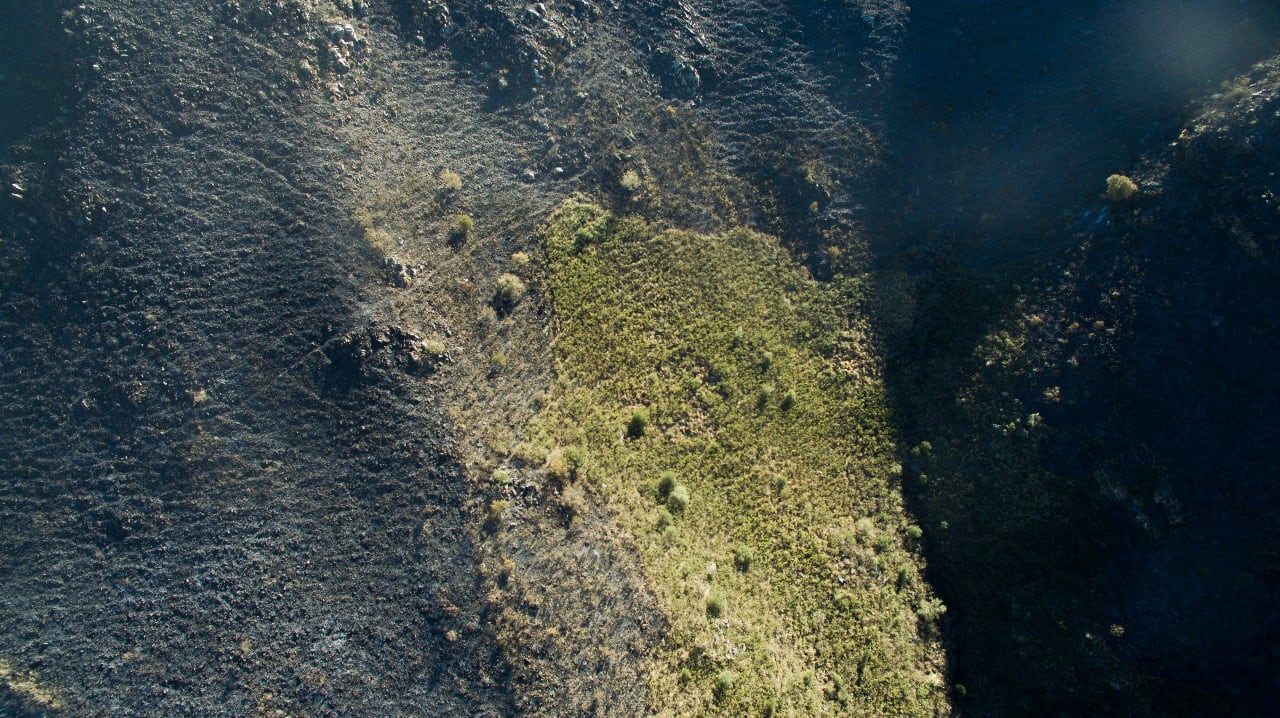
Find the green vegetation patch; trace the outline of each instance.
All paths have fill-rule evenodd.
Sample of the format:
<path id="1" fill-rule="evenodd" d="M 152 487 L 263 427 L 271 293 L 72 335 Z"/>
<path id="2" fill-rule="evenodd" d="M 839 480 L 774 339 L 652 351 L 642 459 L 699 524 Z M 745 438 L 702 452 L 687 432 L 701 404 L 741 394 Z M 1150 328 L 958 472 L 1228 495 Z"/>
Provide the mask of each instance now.
<path id="1" fill-rule="evenodd" d="M 558 447 L 579 447 L 591 459 L 585 480 L 634 538 L 650 582 L 671 618 L 668 640 L 650 672 L 654 706 L 662 715 L 843 715 L 935 715 L 947 713 L 945 662 L 933 622 L 942 611 L 923 581 L 899 579 L 921 574 L 897 487 L 893 437 L 880 383 L 843 371 L 847 310 L 834 286 L 815 283 L 770 237 L 742 229 L 712 236 L 655 228 L 642 221 L 616 217 L 591 204 L 571 200 L 546 225 L 547 289 L 555 314 L 557 383 L 529 432 L 525 455 L 551 455 Z"/>

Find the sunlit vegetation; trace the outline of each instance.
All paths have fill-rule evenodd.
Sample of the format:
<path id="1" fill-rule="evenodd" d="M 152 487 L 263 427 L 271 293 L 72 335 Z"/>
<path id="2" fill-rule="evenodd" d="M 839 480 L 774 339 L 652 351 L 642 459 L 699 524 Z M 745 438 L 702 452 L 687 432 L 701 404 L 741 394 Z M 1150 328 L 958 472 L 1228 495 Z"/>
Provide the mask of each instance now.
<path id="1" fill-rule="evenodd" d="M 849 286 L 815 283 L 771 237 L 741 229 L 714 236 L 656 229 L 639 220 L 619 218 L 585 202 L 569 202 L 545 226 L 546 291 L 554 311 L 556 382 L 542 413 L 528 429 L 524 454 L 548 456 L 561 447 L 580 447 L 589 464 L 587 501 L 604 502 L 634 539 L 649 581 L 670 619 L 669 637 L 651 668 L 651 691 L 666 715 L 929 716 L 948 713 L 944 660 L 935 623 L 946 609 L 928 590 L 916 548 L 921 533 L 906 518 L 897 485 L 901 474 L 881 384 L 845 370 Z M 547 470 L 564 477 L 566 468 L 558 463 Z"/>
<path id="2" fill-rule="evenodd" d="M 452 241 L 457 242 L 464 241 L 470 237 L 474 227 L 474 220 L 469 214 L 459 214 L 455 218 L 450 228 L 450 237 Z"/>
<path id="3" fill-rule="evenodd" d="M 1139 188 L 1135 182 L 1127 176 L 1117 174 L 1113 174 L 1107 177 L 1105 197 L 1108 202 L 1117 203 L 1125 202 L 1133 198 L 1137 193 Z"/>
<path id="4" fill-rule="evenodd" d="M 527 290 L 527 286 L 518 276 L 509 273 L 505 273 L 498 278 L 495 299 L 498 303 L 508 305 L 516 303 L 523 297 Z"/>

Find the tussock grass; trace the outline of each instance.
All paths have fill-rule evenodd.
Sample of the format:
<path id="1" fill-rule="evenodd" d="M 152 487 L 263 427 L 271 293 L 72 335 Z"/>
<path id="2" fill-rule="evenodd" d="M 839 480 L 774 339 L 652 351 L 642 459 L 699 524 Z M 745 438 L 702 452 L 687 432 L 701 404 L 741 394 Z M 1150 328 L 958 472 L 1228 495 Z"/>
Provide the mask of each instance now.
<path id="1" fill-rule="evenodd" d="M 651 689 L 663 715 L 841 715 L 934 715 L 947 713 L 944 657 L 931 621 L 941 613 L 925 582 L 897 580 L 901 573 L 920 575 L 921 561 L 904 540 L 908 528 L 896 482 L 895 448 L 881 384 L 841 370 L 846 309 L 835 290 L 815 282 L 770 237 L 743 230 L 712 236 L 655 229 L 640 220 L 617 218 L 590 204 L 571 200 L 546 225 L 547 287 L 555 314 L 557 383 L 540 417 L 529 428 L 527 454 L 580 445 L 591 456 L 591 500 L 607 502 L 636 541 L 650 582 L 671 617 L 670 637 L 651 670 Z M 636 427 L 637 406 L 644 408 L 644 427 Z M 874 526 L 874 542 L 856 527 Z"/>

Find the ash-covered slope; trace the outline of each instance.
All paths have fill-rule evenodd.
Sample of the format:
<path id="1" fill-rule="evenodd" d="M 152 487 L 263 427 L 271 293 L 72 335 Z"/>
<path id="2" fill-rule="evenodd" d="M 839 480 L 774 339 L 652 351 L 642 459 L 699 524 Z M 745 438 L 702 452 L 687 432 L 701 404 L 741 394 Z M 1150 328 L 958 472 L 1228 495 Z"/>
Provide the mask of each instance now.
<path id="1" fill-rule="evenodd" d="M 385 312 L 363 288 L 372 267 L 337 211 L 346 188 L 328 109 L 312 99 L 296 72 L 297 60 L 310 56 L 311 10 L 298 3 L 273 3 L 237 13 L 235 4 L 116 2 L 66 9 L 49 4 L 28 9 L 60 20 L 67 34 L 32 37 L 12 52 L 40 52 L 44 41 L 75 57 L 75 66 L 52 68 L 83 79 L 81 97 L 49 132 L 16 149 L 5 180 L 22 186 L 4 205 L 3 377 L 3 577 L 0 654 L 6 666 L 5 711 L 19 714 L 158 715 L 340 714 L 506 714 L 511 704 L 502 684 L 505 663 L 480 628 L 465 485 L 432 393 L 408 376 L 410 343 L 385 327 Z M 371 336 L 351 377 L 336 371 L 328 354 L 343 335 Z"/>

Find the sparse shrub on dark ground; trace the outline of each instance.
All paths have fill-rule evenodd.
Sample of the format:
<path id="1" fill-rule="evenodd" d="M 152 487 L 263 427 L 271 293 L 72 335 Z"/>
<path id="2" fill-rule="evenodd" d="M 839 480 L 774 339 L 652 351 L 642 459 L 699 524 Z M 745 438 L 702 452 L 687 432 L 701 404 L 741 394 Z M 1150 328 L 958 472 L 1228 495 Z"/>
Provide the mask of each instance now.
<path id="1" fill-rule="evenodd" d="M 1129 177 L 1117 174 L 1112 174 L 1106 178 L 1105 199 L 1109 202 L 1118 204 L 1129 201 L 1138 193 L 1138 185 Z"/>
<path id="2" fill-rule="evenodd" d="M 509 311 L 523 298 L 527 291 L 527 285 L 516 275 L 509 273 L 504 273 L 498 278 L 493 300 L 494 305 L 504 311 Z"/>
<path id="3" fill-rule="evenodd" d="M 470 238 L 474 228 L 474 220 L 469 214 L 458 214 L 451 224 L 449 230 L 450 241 L 455 244 L 461 244 Z"/>

